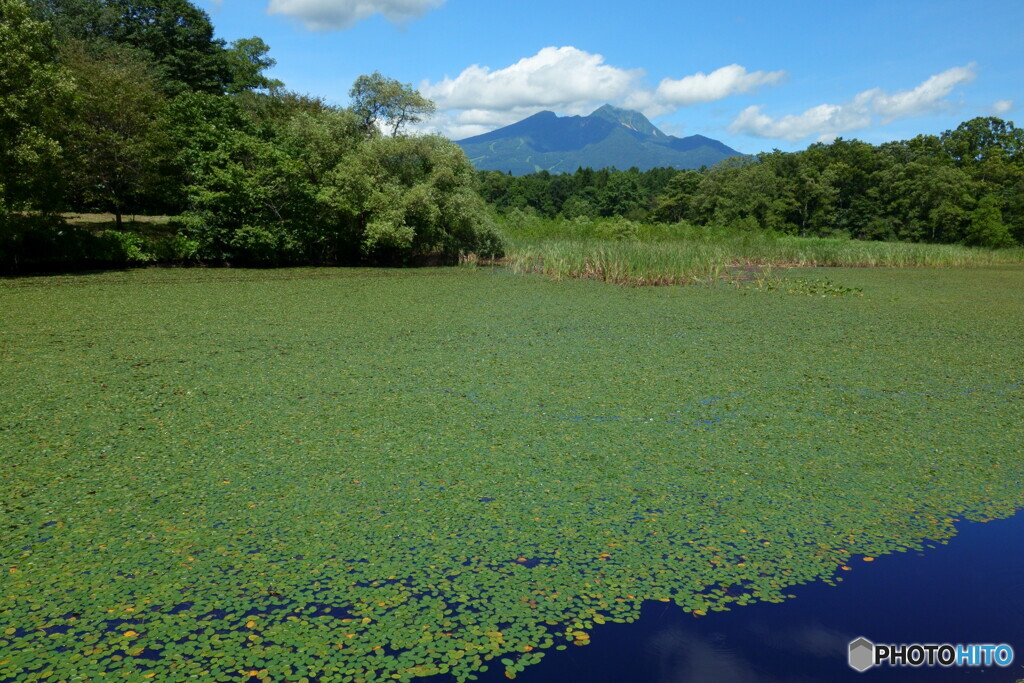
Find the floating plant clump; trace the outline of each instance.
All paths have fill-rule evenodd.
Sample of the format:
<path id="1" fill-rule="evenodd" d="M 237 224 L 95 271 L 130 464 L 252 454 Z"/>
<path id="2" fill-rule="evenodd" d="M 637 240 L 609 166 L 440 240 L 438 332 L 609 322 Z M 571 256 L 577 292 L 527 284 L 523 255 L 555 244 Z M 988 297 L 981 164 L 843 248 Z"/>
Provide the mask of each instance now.
<path id="1" fill-rule="evenodd" d="M 0 281 L 0 378 L 7 389 L 0 397 L 0 515 L 4 580 L 0 593 L 0 681 L 151 680 L 383 681 L 437 675 L 464 681 L 489 668 L 514 675 L 559 649 L 586 645 L 603 624 L 636 620 L 644 600 L 663 600 L 698 616 L 759 601 L 782 601 L 798 583 L 839 580 L 866 560 L 952 537 L 954 520 L 1006 516 L 1024 503 L 1020 446 L 1024 441 L 1024 292 L 1021 268 L 829 272 L 835 286 L 863 291 L 858 297 L 781 297 L 744 289 L 695 287 L 628 289 L 587 281 L 556 282 L 483 270 L 154 271 Z"/>

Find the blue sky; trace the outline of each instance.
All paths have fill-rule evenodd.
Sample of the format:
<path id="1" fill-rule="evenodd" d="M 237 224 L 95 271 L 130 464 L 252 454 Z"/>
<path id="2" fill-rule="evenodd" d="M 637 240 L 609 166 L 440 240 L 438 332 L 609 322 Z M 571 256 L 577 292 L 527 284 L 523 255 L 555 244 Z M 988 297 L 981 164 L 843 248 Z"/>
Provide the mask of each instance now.
<path id="1" fill-rule="evenodd" d="M 635 2 L 592 0 L 194 0 L 209 13 L 221 39 L 262 36 L 278 63 L 272 73 L 291 89 L 324 97 L 333 104 L 346 105 L 350 86 L 359 75 L 376 71 L 417 87 L 437 103 L 439 112 L 426 127 L 458 139 L 500 127 L 547 108 L 559 114 L 586 114 L 606 102 L 642 111 L 666 132 L 681 136 L 703 133 L 748 154 L 771 149 L 795 150 L 840 136 L 876 143 L 943 131 L 975 116 L 994 115 L 1012 121 L 1024 105 L 1024 3 L 1019 0 L 923 0 L 797 1 Z"/>

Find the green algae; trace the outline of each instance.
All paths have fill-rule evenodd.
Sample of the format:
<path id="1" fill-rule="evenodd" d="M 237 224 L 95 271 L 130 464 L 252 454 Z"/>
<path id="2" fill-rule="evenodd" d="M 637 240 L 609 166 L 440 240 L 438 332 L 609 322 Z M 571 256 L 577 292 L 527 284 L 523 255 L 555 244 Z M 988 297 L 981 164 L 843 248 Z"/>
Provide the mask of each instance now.
<path id="1" fill-rule="evenodd" d="M 586 644 L 593 628 L 635 619 L 644 600 L 665 600 L 699 615 L 756 601 L 781 601 L 797 583 L 838 580 L 865 559 L 951 538 L 954 520 L 1003 517 L 1024 504 L 1020 443 L 1024 443 L 1024 268 L 828 271 L 838 286 L 862 289 L 859 297 L 793 297 L 780 292 L 697 288 L 625 289 L 584 280 L 557 283 L 488 270 L 149 271 L 0 281 L 0 475 L 3 581 L 0 591 L 0 680 L 309 680 L 404 680 L 441 673 L 463 681 L 490 665 L 514 674 L 555 648 Z"/>

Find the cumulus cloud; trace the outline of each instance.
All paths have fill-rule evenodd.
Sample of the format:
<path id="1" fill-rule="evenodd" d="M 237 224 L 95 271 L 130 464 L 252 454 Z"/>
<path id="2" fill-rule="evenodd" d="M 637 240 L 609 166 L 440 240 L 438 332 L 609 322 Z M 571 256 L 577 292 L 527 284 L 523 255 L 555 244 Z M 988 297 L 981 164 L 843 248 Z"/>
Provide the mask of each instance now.
<path id="1" fill-rule="evenodd" d="M 991 107 L 992 113 L 997 116 L 1000 116 L 1007 113 L 1013 109 L 1014 101 L 1009 99 L 996 101 Z"/>
<path id="2" fill-rule="evenodd" d="M 644 71 L 623 69 L 607 64 L 603 56 L 569 46 L 543 48 L 536 55 L 522 59 L 506 68 L 495 70 L 479 65 L 471 65 L 454 78 L 448 77 L 435 83 L 425 80 L 420 86 L 420 92 L 437 103 L 439 114 L 429 125 L 456 139 L 477 135 L 515 122 L 545 109 L 555 110 L 564 114 L 587 114 L 600 103 L 623 101 L 640 88 Z"/>
<path id="3" fill-rule="evenodd" d="M 676 80 L 666 78 L 661 81 L 655 92 L 655 99 L 660 102 L 682 106 L 715 101 L 734 95 L 750 93 L 765 85 L 778 85 L 788 75 L 783 71 L 762 71 L 748 72 L 744 66 L 733 64 L 718 69 L 707 75 L 701 72 Z"/>
<path id="4" fill-rule="evenodd" d="M 809 109 L 798 115 L 787 115 L 780 118 L 774 118 L 762 113 L 762 106 L 751 106 L 743 110 L 729 127 L 730 132 L 737 134 L 745 134 L 765 138 L 796 140 L 812 136 L 826 139 L 847 131 L 868 127 L 873 120 L 862 93 L 851 102 L 841 105 L 823 104 Z"/>
<path id="5" fill-rule="evenodd" d="M 536 107 L 513 107 L 505 110 L 471 109 L 456 111 L 442 111 L 430 121 L 420 126 L 421 130 L 430 131 L 439 131 L 454 140 L 458 140 L 479 135 L 516 122 L 534 114 L 543 109 Z"/>
<path id="6" fill-rule="evenodd" d="M 502 110 L 514 107 L 555 107 L 565 109 L 602 99 L 620 99 L 636 87 L 636 82 L 644 73 L 640 70 L 624 70 L 605 64 L 603 56 L 586 52 L 573 47 L 545 47 L 534 56 L 522 59 L 509 67 L 495 71 L 478 65 L 470 66 L 455 78 L 446 78 L 435 84 L 425 81 L 421 88 L 422 93 L 431 98 L 443 109 L 479 109 Z"/>
<path id="7" fill-rule="evenodd" d="M 380 14 L 390 21 L 401 23 L 420 17 L 428 11 L 444 4 L 445 0 L 270 0 L 267 12 L 271 14 L 281 14 L 295 19 L 312 31 L 344 30 L 375 14 Z"/>
<path id="8" fill-rule="evenodd" d="M 431 125 L 456 139 L 479 134 L 515 122 L 547 108 L 563 114 L 587 114 L 601 104 L 610 103 L 639 110 L 652 117 L 695 103 L 713 101 L 734 95 L 750 92 L 763 85 L 778 84 L 785 72 L 748 72 L 743 66 L 731 65 L 707 74 L 700 73 L 677 80 L 665 79 L 656 89 L 644 86 L 645 72 L 641 69 L 624 69 L 608 64 L 603 56 L 568 46 L 543 48 L 536 55 L 524 58 L 507 67 L 495 70 L 479 65 L 470 66 L 455 77 L 447 77 L 437 82 L 423 81 L 419 91 L 436 102 L 439 113 Z"/>
<path id="9" fill-rule="evenodd" d="M 928 114 L 948 106 L 947 97 L 955 87 L 972 82 L 976 76 L 974 62 L 965 66 L 952 68 L 931 77 L 913 89 L 892 93 L 876 88 L 859 93 L 851 100 L 843 104 L 822 104 L 798 114 L 775 117 L 764 114 L 761 106 L 752 106 L 744 109 L 729 127 L 731 133 L 794 141 L 814 136 L 821 140 L 829 140 L 842 133 L 870 127 L 878 116 L 884 125 L 898 119 Z"/>
<path id="10" fill-rule="evenodd" d="M 890 95 L 878 89 L 871 91 L 874 111 L 882 117 L 884 124 L 896 119 L 919 116 L 936 110 L 955 87 L 972 82 L 976 78 L 974 62 L 965 66 L 952 68 L 931 77 L 910 91 L 903 91 Z"/>

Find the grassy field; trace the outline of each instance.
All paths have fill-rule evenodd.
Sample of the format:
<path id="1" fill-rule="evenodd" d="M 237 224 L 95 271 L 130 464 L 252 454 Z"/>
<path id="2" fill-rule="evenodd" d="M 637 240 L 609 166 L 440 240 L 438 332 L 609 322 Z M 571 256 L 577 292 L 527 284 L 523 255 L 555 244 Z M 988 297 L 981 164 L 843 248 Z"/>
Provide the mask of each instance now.
<path id="1" fill-rule="evenodd" d="M 644 601 L 665 601 L 694 614 L 785 598 L 794 584 L 839 580 L 871 558 L 950 538 L 954 520 L 1007 516 L 1024 504 L 1024 346 L 1024 267 L 980 265 L 962 269 L 825 269 L 787 271 L 787 281 L 830 279 L 838 296 L 803 296 L 803 287 L 619 287 L 592 281 L 521 277 L 502 269 L 151 269 L 84 275 L 0 280 L 0 407 L 0 512 L 4 581 L 0 596 L 0 680 L 152 680 L 382 681 L 438 674 L 465 681 L 488 666 L 514 674 L 557 650 L 586 644 L 603 623 L 634 621 Z"/>

